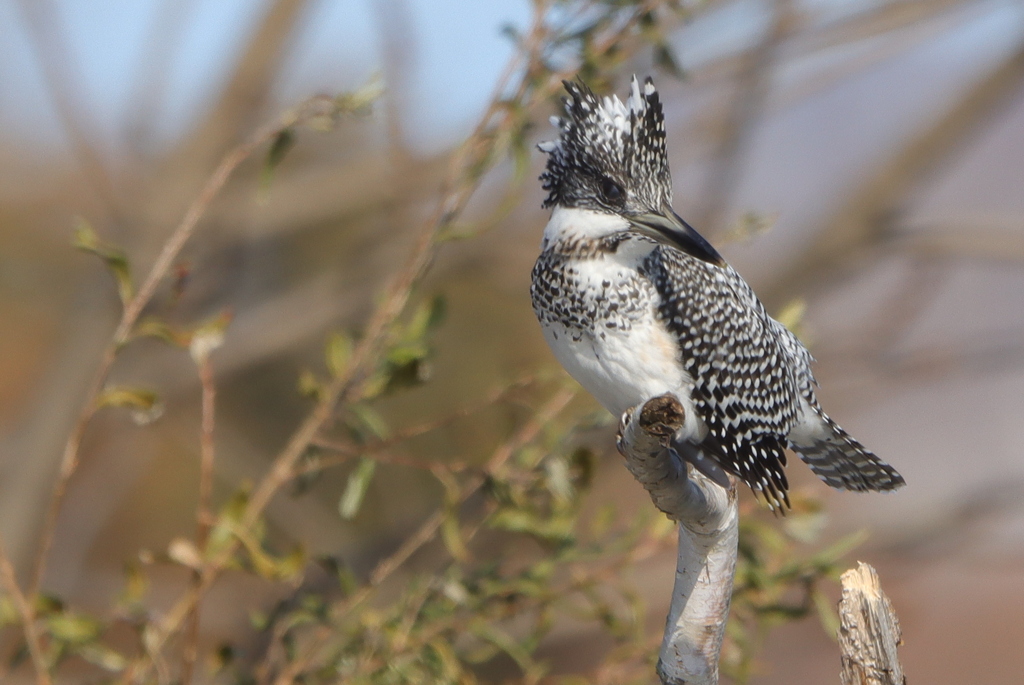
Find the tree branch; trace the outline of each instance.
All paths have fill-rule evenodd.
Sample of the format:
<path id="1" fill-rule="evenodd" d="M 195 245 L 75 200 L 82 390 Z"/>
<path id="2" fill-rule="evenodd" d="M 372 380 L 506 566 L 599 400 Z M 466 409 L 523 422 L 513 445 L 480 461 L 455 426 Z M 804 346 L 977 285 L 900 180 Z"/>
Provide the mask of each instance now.
<path id="1" fill-rule="evenodd" d="M 0 584 L 8 595 L 21 620 L 27 648 L 36 673 L 36 679 L 37 685 L 50 685 L 52 681 L 49 673 L 49 669 L 36 623 L 36 617 L 34 607 L 23 592 L 18 584 L 14 568 L 6 552 L 2 540 L 0 540 Z"/>
<path id="2" fill-rule="evenodd" d="M 823 223 L 824 228 L 778 276 L 759 290 L 760 298 L 770 306 L 786 301 L 795 293 L 812 292 L 823 283 L 834 283 L 869 255 L 885 251 L 911 196 L 940 165 L 962 151 L 966 142 L 1018 101 L 1019 85 L 1024 77 L 1024 42 L 1008 56 L 980 78 L 932 122 L 925 124 L 870 177 L 852 193 L 834 215 Z"/>
<path id="3" fill-rule="evenodd" d="M 138 291 L 125 305 L 121 319 L 105 351 L 88 389 L 84 403 L 65 445 L 56 482 L 53 489 L 45 517 L 32 575 L 27 594 L 31 597 L 36 596 L 41 588 L 58 518 L 70 480 L 78 468 L 80 448 L 86 428 L 97 409 L 96 400 L 103 388 L 119 350 L 130 339 L 136 323 L 185 245 L 193 235 L 200 220 L 238 166 L 263 145 L 285 130 L 318 117 L 333 116 L 339 111 L 335 99 L 317 95 L 287 112 L 276 122 L 257 131 L 251 138 L 228 153 L 205 183 L 202 190 L 192 203 L 181 221 L 169 237 Z"/>
<path id="4" fill-rule="evenodd" d="M 667 394 L 647 401 L 639 411 L 636 407 L 627 411 L 620 422 L 618 446 L 630 471 L 650 494 L 656 506 L 679 524 L 676 578 L 657 670 L 664 685 L 714 685 L 718 683 L 718 661 L 731 599 L 738 544 L 738 514 L 735 482 L 727 490 L 687 465 L 673 452 L 666 448 L 671 437 L 683 424 L 685 412 L 675 395 Z"/>
<path id="5" fill-rule="evenodd" d="M 210 531 L 215 521 L 212 504 L 215 456 L 215 445 L 214 441 L 216 389 L 213 370 L 209 356 L 212 349 L 220 344 L 221 335 L 206 335 L 193 340 L 190 351 L 197 365 L 202 389 L 201 399 L 200 468 L 199 493 L 195 540 L 195 546 L 205 557 Z M 200 610 L 200 603 L 198 599 L 189 616 L 182 653 L 182 668 L 180 682 L 184 685 L 191 685 L 198 653 Z M 193 587 L 198 588 L 202 581 L 201 573 L 195 569 L 192 578 Z"/>
<path id="6" fill-rule="evenodd" d="M 892 603 L 882 590 L 874 568 L 860 561 L 857 568 L 846 571 L 841 577 L 843 590 L 839 608 L 841 624 L 838 633 L 841 652 L 841 685 L 905 685 L 906 681 L 897 653 L 897 646 L 902 643 L 902 633 Z"/>

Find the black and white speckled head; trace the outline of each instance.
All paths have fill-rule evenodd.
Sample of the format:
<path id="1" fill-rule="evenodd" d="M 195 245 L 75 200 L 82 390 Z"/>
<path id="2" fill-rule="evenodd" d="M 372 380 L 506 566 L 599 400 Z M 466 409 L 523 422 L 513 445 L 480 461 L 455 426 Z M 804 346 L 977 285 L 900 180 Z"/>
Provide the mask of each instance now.
<path id="1" fill-rule="evenodd" d="M 634 75 L 629 99 L 624 104 L 616 95 L 599 99 L 582 83 L 563 82 L 572 99 L 565 98 L 566 118 L 552 118 L 560 133 L 559 139 L 542 143 L 537 147 L 549 155 L 545 172 L 540 178 L 549 194 L 543 206 L 556 208 L 545 232 L 545 244 L 551 244 L 553 235 L 570 230 L 578 236 L 597 237 L 607 233 L 632 231 L 720 267 L 726 267 L 726 261 L 699 233 L 674 212 L 671 205 L 671 178 L 667 156 L 664 117 L 660 99 L 651 79 L 647 78 L 642 88 Z M 565 213 L 576 213 L 577 218 L 571 218 Z"/>
<path id="2" fill-rule="evenodd" d="M 629 216 L 660 210 L 671 205 L 671 179 L 666 151 L 664 117 L 661 102 L 652 80 L 648 77 L 642 87 L 634 75 L 631 85 L 631 94 L 624 104 L 615 94 L 599 100 L 585 84 L 565 81 L 564 85 L 571 98 L 564 98 L 566 117 L 552 117 L 552 123 L 560 129 L 559 139 L 538 144 L 539 149 L 549 155 L 545 172 L 540 178 L 549 194 L 543 206 L 587 209 Z"/>

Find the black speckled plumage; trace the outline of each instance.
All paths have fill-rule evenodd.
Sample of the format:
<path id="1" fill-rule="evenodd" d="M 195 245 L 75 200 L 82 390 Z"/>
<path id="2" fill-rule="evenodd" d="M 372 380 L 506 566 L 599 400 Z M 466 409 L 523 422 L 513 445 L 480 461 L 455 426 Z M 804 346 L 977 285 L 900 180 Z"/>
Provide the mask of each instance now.
<path id="1" fill-rule="evenodd" d="M 660 247 L 644 264 L 659 294 L 658 314 L 661 321 L 679 340 L 682 363 L 695 382 L 692 392 L 695 408 L 709 429 L 702 446 L 725 470 L 736 475 L 771 501 L 787 500 L 788 482 L 784 473 L 786 438 L 798 415 L 801 386 L 808 389 L 813 383 L 809 369 L 789 353 L 781 339 L 789 333 L 777 322 L 770 318 L 748 285 L 733 269 L 716 267 L 667 247 Z"/>

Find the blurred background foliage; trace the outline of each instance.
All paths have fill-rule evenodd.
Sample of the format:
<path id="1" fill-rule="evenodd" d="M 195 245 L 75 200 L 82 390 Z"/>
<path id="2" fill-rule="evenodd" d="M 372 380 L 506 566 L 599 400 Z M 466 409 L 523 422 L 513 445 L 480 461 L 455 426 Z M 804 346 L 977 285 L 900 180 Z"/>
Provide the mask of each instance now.
<path id="1" fill-rule="evenodd" d="M 9 560 L 0 612 L 3 681 L 34 682 L 43 667 L 59 682 L 651 682 L 674 566 L 674 535 L 613 454 L 613 423 L 554 366 L 530 311 L 527 280 L 544 222 L 534 142 L 548 138 L 562 78 L 580 75 L 599 92 L 624 91 L 628 75 L 653 73 L 666 103 L 678 211 L 718 244 L 775 313 L 810 343 L 830 413 L 906 475 L 911 487 L 891 497 L 832 494 L 795 463 L 795 515 L 776 520 L 748 500 L 723 672 L 736 683 L 834 682 L 834 579 L 856 553 L 871 557 L 904 623 L 906 670 L 931 682 L 1011 683 L 1021 667 L 1023 582 L 1024 523 L 1019 416 L 1024 398 L 1022 277 L 1024 13 L 1010 0 L 749 0 L 491 3 L 404 1 L 265 0 L 261 2 L 18 0 L 0 6 L 0 121 L 0 447 L 0 529 Z M 162 252 L 169 236 L 188 237 L 180 251 Z M 54 518 L 53 483 L 68 485 Z"/>

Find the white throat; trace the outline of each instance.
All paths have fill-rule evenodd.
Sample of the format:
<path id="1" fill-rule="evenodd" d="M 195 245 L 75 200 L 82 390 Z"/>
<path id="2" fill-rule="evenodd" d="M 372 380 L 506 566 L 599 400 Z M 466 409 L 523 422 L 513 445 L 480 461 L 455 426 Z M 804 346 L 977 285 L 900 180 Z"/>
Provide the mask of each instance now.
<path id="1" fill-rule="evenodd" d="M 541 249 L 546 250 L 549 245 L 555 241 L 569 239 L 590 239 L 599 238 L 627 230 L 630 224 L 627 220 L 618 215 L 586 209 L 576 208 L 565 208 L 560 206 L 555 208 L 544 231 Z"/>

